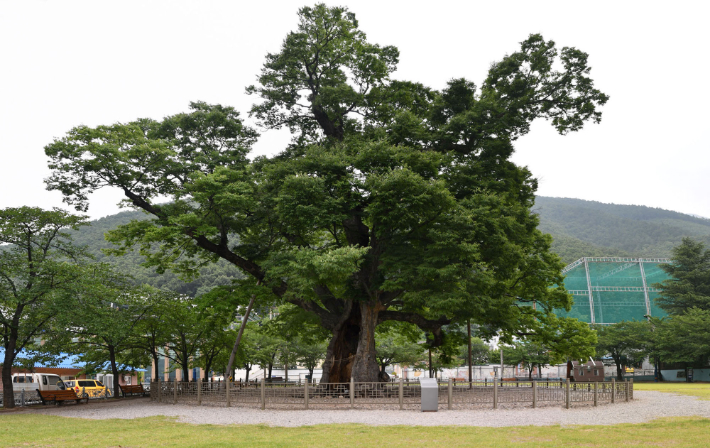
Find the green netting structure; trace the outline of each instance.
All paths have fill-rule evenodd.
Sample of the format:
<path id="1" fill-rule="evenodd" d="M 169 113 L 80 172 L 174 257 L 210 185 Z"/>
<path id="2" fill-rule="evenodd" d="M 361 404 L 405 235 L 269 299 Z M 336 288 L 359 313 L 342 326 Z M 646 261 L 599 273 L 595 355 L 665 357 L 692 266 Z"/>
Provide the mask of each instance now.
<path id="1" fill-rule="evenodd" d="M 574 298 L 574 303 L 570 311 L 555 310 L 556 315 L 572 317 L 591 324 L 613 324 L 621 321 L 642 320 L 648 315 L 661 318 L 667 314 L 655 305 L 654 300 L 659 294 L 659 290 L 651 285 L 667 280 L 668 276 L 659 265 L 670 263 L 669 259 L 659 258 L 583 257 L 567 266 L 562 271 L 566 276 L 564 285 Z"/>

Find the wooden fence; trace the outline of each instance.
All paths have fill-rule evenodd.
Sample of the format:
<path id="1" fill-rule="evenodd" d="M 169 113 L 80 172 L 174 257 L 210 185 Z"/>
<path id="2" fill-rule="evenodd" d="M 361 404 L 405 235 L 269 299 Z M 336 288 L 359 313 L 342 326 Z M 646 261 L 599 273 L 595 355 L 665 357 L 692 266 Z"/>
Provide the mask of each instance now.
<path id="1" fill-rule="evenodd" d="M 330 407 L 401 409 L 419 407 L 421 402 L 421 389 L 419 384 L 400 381 L 392 383 L 364 383 L 360 382 L 305 384 L 270 384 L 262 379 L 259 383 L 244 384 L 237 382 L 151 382 L 150 397 L 152 401 L 170 404 L 184 404 L 222 406 L 243 406 L 259 408 L 293 408 L 304 409 Z M 517 406 L 547 406 L 557 404 L 569 408 L 576 404 L 594 405 L 628 401 L 633 399 L 633 380 L 604 382 L 528 381 L 456 382 L 450 380 L 439 384 L 438 400 L 440 409 L 461 409 L 482 407 Z"/>

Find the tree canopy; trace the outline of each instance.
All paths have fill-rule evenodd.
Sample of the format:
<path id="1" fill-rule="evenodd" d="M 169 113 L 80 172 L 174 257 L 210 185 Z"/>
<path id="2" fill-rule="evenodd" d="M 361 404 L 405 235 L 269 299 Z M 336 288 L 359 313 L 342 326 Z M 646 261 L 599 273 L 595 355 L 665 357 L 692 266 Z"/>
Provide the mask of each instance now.
<path id="1" fill-rule="evenodd" d="M 0 329 L 4 351 L 2 371 L 4 406 L 13 407 L 14 401 L 11 371 L 17 356 L 24 348 L 36 348 L 35 339 L 41 336 L 57 316 L 63 302 L 70 294 L 73 288 L 84 280 L 82 270 L 78 264 L 87 257 L 82 250 L 72 245 L 68 231 L 85 224 L 85 218 L 72 215 L 59 209 L 47 210 L 31 207 L 0 209 Z"/>
<path id="2" fill-rule="evenodd" d="M 648 353 L 649 342 L 651 338 L 650 329 L 648 322 L 632 321 L 623 321 L 612 325 L 600 325 L 596 326 L 598 340 L 596 348 L 596 352 L 600 356 L 608 354 L 614 359 L 617 369 L 617 379 L 623 380 L 623 366 L 627 366 L 632 365 L 643 360 Z"/>
<path id="3" fill-rule="evenodd" d="M 656 298 L 656 303 L 669 313 L 669 317 L 653 322 L 656 355 L 666 361 L 706 364 L 710 356 L 710 293 L 710 250 L 701 242 L 685 237 L 682 243 L 673 250 L 672 262 L 661 267 L 672 277 L 655 286 L 661 289 L 660 297 Z"/>
<path id="4" fill-rule="evenodd" d="M 288 127 L 294 134 L 293 142 L 278 155 L 249 160 L 247 156 L 257 136 L 231 107 L 192 102 L 190 112 L 170 116 L 161 121 L 145 119 L 92 128 L 80 125 L 45 147 L 52 171 L 47 187 L 63 192 L 65 201 L 85 211 L 90 193 L 105 186 L 122 189 L 128 203 L 151 214 L 153 219 L 132 222 L 109 233 L 109 240 L 118 244 L 117 254 L 138 245 L 149 266 L 190 276 L 202 263 L 225 259 L 282 302 L 291 303 L 314 315 L 331 335 L 324 366 L 323 382 L 377 381 L 375 327 L 389 320 L 413 323 L 429 334 L 433 347 L 444 342 L 442 327 L 468 317 L 487 332 L 538 338 L 549 345 L 589 331 L 584 324 L 563 323 L 550 310 L 570 307 L 570 297 L 562 286 L 561 261 L 549 251 L 551 239 L 536 229 L 538 217 L 530 212 L 537 183 L 529 171 L 510 162 L 514 140 L 527 133 L 537 118 L 547 119 L 562 134 L 580 129 L 586 121 L 599 122 L 607 96 L 594 88 L 586 53 L 532 35 L 514 52 L 493 64 L 480 87 L 467 79 L 452 79 L 441 92 L 415 82 L 391 79 L 399 57 L 396 48 L 369 43 L 352 12 L 320 4 L 300 9 L 298 30 L 288 34 L 279 52 L 267 55 L 258 85 L 247 89 L 261 100 L 250 110 L 264 128 Z"/>

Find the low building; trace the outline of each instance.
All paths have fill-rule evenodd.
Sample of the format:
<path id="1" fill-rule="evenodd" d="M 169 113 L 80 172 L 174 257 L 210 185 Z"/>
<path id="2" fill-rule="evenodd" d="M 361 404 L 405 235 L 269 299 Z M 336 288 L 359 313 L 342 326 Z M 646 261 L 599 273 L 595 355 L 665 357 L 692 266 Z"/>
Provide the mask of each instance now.
<path id="1" fill-rule="evenodd" d="M 604 382 L 604 366 L 602 361 L 592 361 L 590 360 L 583 364 L 577 361 L 568 361 L 567 366 L 567 378 L 574 382 Z"/>

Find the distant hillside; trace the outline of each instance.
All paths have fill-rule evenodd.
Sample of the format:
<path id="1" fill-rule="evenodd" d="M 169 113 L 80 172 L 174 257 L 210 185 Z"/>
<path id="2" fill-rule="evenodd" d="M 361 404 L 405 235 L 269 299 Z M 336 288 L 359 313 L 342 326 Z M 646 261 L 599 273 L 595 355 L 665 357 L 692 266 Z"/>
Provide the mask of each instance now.
<path id="1" fill-rule="evenodd" d="M 554 237 L 553 250 L 560 255 L 565 262 L 570 262 L 583 256 L 625 256 L 648 257 L 671 257 L 671 249 L 679 244 L 684 236 L 688 236 L 710 244 L 710 220 L 667 210 L 642 206 L 609 204 L 592 201 L 566 198 L 537 197 L 534 211 L 540 215 L 540 229 Z"/>
<path id="2" fill-rule="evenodd" d="M 230 284 L 232 279 L 241 275 L 236 268 L 222 260 L 215 264 L 210 264 L 201 268 L 199 278 L 191 282 L 187 283 L 171 272 L 163 274 L 156 274 L 154 269 L 147 269 L 139 265 L 145 260 L 136 250 L 120 257 L 108 256 L 102 253 L 101 249 L 115 247 L 104 239 L 104 233 L 132 220 L 149 219 L 145 213 L 138 211 L 127 211 L 99 219 L 91 222 L 90 226 L 84 227 L 73 234 L 75 244 L 87 246 L 98 261 L 111 263 L 121 272 L 132 275 L 139 284 L 146 283 L 156 287 L 166 289 L 193 296 L 202 294 L 210 290 L 215 286 Z"/>
<path id="3" fill-rule="evenodd" d="M 564 198 L 538 197 L 533 211 L 540 216 L 540 229 L 552 235 L 554 240 L 552 248 L 566 264 L 585 256 L 604 256 L 669 257 L 673 247 L 678 245 L 684 236 L 689 236 L 710 244 L 710 220 L 661 209 L 639 206 L 605 204 L 598 202 Z M 76 243 L 88 246 L 98 260 L 114 264 L 120 271 L 133 275 L 138 282 L 193 295 L 198 295 L 210 290 L 213 286 L 229 284 L 232 279 L 240 275 L 234 267 L 223 261 L 203 267 L 199 279 L 186 284 L 174 274 L 168 273 L 161 275 L 140 266 L 144 258 L 134 252 L 122 257 L 108 257 L 100 251 L 111 246 L 104 238 L 104 233 L 134 219 L 148 219 L 143 212 L 127 211 L 93 221 L 91 225 L 75 233 L 74 238 Z"/>

